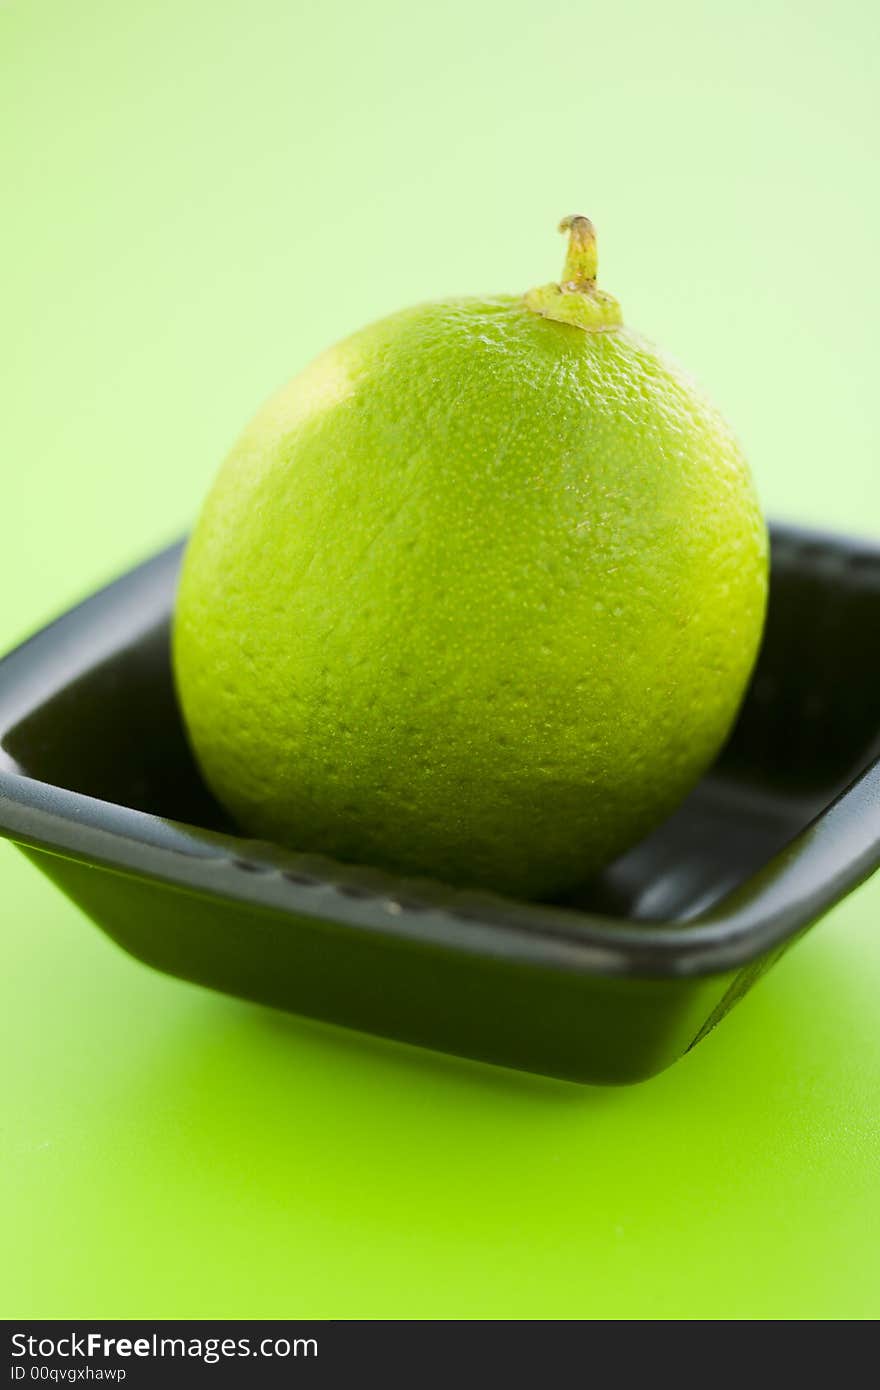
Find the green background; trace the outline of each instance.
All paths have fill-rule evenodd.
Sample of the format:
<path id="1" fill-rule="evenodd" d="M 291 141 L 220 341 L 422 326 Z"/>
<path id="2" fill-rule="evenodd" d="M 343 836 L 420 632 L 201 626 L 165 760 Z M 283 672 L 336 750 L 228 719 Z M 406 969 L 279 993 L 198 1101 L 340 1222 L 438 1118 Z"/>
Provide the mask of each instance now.
<path id="1" fill-rule="evenodd" d="M 0 2 L 0 139 L 2 219 L 0 646 L 5 647 L 187 526 L 226 447 L 266 393 L 339 335 L 407 302 L 444 293 L 522 290 L 558 274 L 563 246 L 553 227 L 562 213 L 585 210 L 599 226 L 603 283 L 621 298 L 627 318 L 690 365 L 739 428 L 770 513 L 867 533 L 880 530 L 877 445 L 877 6 L 867 3 L 563 3 L 559 0 L 446 0 L 446 4 L 160 0 L 143 5 Z M 880 879 L 837 909 L 697 1051 L 660 1078 L 630 1090 L 585 1090 L 428 1054 L 277 1015 L 150 974 L 111 946 L 9 846 L 0 846 L 4 1312 L 5 1316 L 866 1317 L 880 1314 L 880 1020 Z"/>

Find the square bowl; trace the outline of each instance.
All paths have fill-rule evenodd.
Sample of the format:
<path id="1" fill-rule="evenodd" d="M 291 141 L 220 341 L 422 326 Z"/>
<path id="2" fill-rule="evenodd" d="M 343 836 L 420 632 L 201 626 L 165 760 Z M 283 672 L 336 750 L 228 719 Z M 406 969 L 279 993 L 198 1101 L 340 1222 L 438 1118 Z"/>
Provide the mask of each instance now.
<path id="1" fill-rule="evenodd" d="M 6 834 L 115 941 L 134 956 L 166 973 L 273 1006 L 436 1049 L 581 1082 L 628 1083 L 660 1071 L 698 1042 L 794 940 L 880 863 L 880 653 L 873 638 L 880 620 L 880 546 L 774 525 L 770 606 L 762 652 L 736 727 L 715 766 L 671 819 L 566 902 L 528 904 L 300 854 L 239 836 L 202 784 L 184 735 L 170 673 L 169 630 L 182 546 L 171 547 L 78 606 L 0 662 L 0 832 Z"/>

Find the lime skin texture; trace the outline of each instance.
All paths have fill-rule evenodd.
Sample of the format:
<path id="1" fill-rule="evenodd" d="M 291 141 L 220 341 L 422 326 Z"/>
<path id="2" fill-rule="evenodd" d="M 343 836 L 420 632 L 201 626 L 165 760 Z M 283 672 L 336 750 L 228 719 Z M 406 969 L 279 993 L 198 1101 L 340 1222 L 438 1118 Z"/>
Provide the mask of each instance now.
<path id="1" fill-rule="evenodd" d="M 674 808 L 716 757 L 735 718 L 760 642 L 767 588 L 767 535 L 747 465 L 729 428 L 687 375 L 618 321 L 588 331 L 509 296 L 430 303 L 390 316 L 328 350 L 265 405 L 232 449 L 211 492 L 186 553 L 174 628 L 175 674 L 188 733 L 208 785 L 246 832 L 302 850 L 529 898 L 564 894 L 644 835 Z"/>

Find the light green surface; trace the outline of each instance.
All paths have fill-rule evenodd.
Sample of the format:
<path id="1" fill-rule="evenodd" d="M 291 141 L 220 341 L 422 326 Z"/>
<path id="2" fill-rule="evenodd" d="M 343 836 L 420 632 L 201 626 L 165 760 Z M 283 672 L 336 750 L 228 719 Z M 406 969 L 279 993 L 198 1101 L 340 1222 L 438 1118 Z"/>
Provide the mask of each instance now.
<path id="1" fill-rule="evenodd" d="M 560 4 L 268 4 L 38 5 L 0 4 L 0 156 L 6 203 L 2 224 L 0 645 L 7 646 L 80 594 L 185 528 L 228 444 L 263 396 L 323 346 L 367 319 L 424 296 L 524 288 L 556 273 L 555 219 L 580 207 L 601 227 L 604 281 L 624 300 L 629 320 L 692 366 L 743 435 L 768 512 L 871 533 L 880 530 L 877 431 L 876 7 L 866 4 Z M 291 1020 L 152 975 L 107 944 L 22 858 L 0 846 L 3 1244 L 1 1311 L 8 1316 L 371 1315 L 868 1317 L 880 1314 L 880 1021 L 880 880 L 860 891 L 809 936 L 698 1050 L 664 1076 L 630 1091 L 586 1091 L 445 1059 Z"/>

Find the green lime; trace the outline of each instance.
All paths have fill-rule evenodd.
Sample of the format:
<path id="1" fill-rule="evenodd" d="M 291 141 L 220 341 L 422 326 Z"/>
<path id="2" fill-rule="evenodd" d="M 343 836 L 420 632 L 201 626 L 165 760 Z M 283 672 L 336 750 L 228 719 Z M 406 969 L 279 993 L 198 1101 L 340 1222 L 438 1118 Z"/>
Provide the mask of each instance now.
<path id="1" fill-rule="evenodd" d="M 566 220 L 571 242 L 562 282 L 519 297 L 452 299 L 411 308 L 364 329 L 323 354 L 264 407 L 234 446 L 210 494 L 186 555 L 174 632 L 176 676 L 188 732 L 207 782 L 246 832 L 304 850 L 537 898 L 567 890 L 636 841 L 673 809 L 715 758 L 734 720 L 760 642 L 767 587 L 767 535 L 747 466 L 729 428 L 688 376 L 622 323 L 618 302 L 596 288 L 593 226 L 581 217 Z"/>

